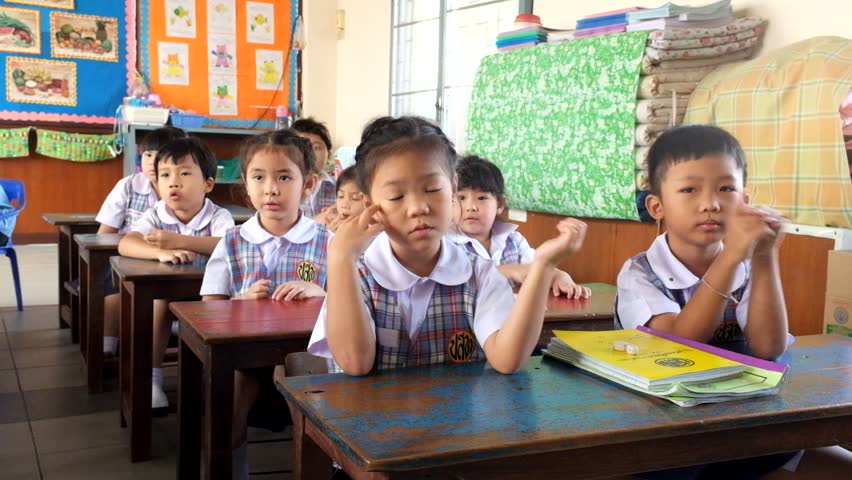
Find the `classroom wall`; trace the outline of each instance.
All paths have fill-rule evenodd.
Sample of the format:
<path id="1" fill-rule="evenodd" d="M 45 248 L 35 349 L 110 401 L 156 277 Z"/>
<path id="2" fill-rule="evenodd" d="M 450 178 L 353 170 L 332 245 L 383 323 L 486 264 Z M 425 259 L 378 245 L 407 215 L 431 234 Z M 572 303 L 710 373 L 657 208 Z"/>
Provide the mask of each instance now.
<path id="1" fill-rule="evenodd" d="M 305 22 L 307 46 L 302 53 L 302 85 L 303 115 L 312 116 L 325 123 L 333 134 L 337 131 L 336 105 L 337 101 L 337 73 L 338 43 L 335 27 L 335 13 L 337 9 L 337 0 L 311 0 L 303 2 L 303 17 Z"/>

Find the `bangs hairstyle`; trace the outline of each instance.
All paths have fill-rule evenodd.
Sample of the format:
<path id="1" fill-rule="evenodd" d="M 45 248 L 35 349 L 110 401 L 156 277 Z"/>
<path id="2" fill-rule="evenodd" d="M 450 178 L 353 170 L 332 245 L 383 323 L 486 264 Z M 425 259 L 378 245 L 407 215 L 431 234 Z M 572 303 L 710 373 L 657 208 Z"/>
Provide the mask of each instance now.
<path id="1" fill-rule="evenodd" d="M 504 178 L 499 168 L 489 161 L 480 157 L 473 155 L 469 155 L 462 158 L 458 163 L 456 170 L 458 181 L 458 190 L 467 189 L 471 189 L 492 194 L 499 200 L 505 198 Z"/>
<path id="2" fill-rule="evenodd" d="M 344 184 L 349 183 L 353 183 L 360 189 L 358 186 L 356 166 L 353 165 L 343 170 L 337 179 L 336 184 L 336 188 L 335 193 L 338 193 L 340 189 Z"/>
<path id="3" fill-rule="evenodd" d="M 311 175 L 319 175 L 319 171 L 316 166 L 312 147 L 309 140 L 300 136 L 291 129 L 283 129 L 263 133 L 250 137 L 244 142 L 241 153 L 240 167 L 243 178 L 247 176 L 247 169 L 254 155 L 263 150 L 280 151 L 298 167 L 303 177 L 303 182 Z"/>
<path id="4" fill-rule="evenodd" d="M 368 195 L 377 166 L 388 156 L 403 153 L 418 153 L 437 156 L 441 163 L 441 168 L 452 180 L 456 161 L 456 153 L 452 143 L 439 127 L 422 118 L 413 116 L 392 117 L 387 116 L 375 119 L 366 126 L 361 137 L 361 141 L 356 150 L 355 157 L 359 190 Z"/>
<path id="5" fill-rule="evenodd" d="M 154 162 L 155 171 L 159 174 L 159 167 L 160 163 L 169 162 L 174 163 L 183 158 L 189 156 L 194 163 L 198 165 L 205 179 L 211 178 L 216 179 L 217 163 L 213 154 L 206 144 L 194 137 L 185 136 L 185 137 L 174 140 L 164 145 L 159 149 Z"/>
<path id="6" fill-rule="evenodd" d="M 139 152 L 143 153 L 147 151 L 158 151 L 167 144 L 174 140 L 188 137 L 187 133 L 182 130 L 181 129 L 169 126 L 165 126 L 151 131 L 145 135 L 140 143 Z"/>
<path id="7" fill-rule="evenodd" d="M 291 125 L 290 129 L 306 134 L 313 134 L 318 136 L 326 146 L 327 150 L 331 151 L 332 147 L 330 132 L 329 131 L 325 124 L 316 120 L 312 117 L 309 117 L 297 120 Z"/>
<path id="8" fill-rule="evenodd" d="M 663 181 L 668 170 L 672 165 L 687 161 L 700 159 L 708 155 L 727 155 L 734 159 L 737 167 L 742 172 L 743 186 L 746 182 L 747 172 L 747 165 L 744 153 L 739 143 L 734 136 L 719 127 L 708 125 L 685 125 L 672 128 L 663 133 L 651 146 L 648 155 L 648 167 L 651 190 L 652 194 L 659 195 Z"/>

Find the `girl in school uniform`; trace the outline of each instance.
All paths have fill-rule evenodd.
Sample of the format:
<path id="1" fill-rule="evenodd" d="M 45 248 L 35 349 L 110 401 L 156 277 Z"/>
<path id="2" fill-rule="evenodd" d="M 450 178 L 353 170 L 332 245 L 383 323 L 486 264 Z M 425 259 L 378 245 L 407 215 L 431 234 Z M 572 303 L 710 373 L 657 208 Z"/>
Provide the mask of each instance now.
<path id="1" fill-rule="evenodd" d="M 317 172 L 318 178 L 308 195 L 303 199 L 302 206 L 303 214 L 321 223 L 326 224 L 334 217 L 335 195 L 335 179 L 328 174 L 325 170 L 332 146 L 330 132 L 324 124 L 309 117 L 295 121 L 290 129 L 298 135 L 309 140 L 314 154 L 315 171 Z"/>
<path id="2" fill-rule="evenodd" d="M 275 300 L 290 300 L 325 295 L 327 264 L 327 244 L 331 234 L 326 227 L 312 220 L 300 212 L 300 203 L 309 195 L 317 180 L 317 171 L 310 142 L 288 129 L 253 136 L 243 147 L 241 169 L 248 196 L 257 214 L 242 225 L 229 230 L 218 244 L 207 265 L 201 291 L 204 300 L 271 298 Z M 234 443 L 234 478 L 248 478 L 248 466 L 246 460 L 246 428 L 248 416 L 256 400 L 260 399 L 252 414 L 263 416 L 263 411 L 275 412 L 266 416 L 280 419 L 289 416 L 286 404 L 275 390 L 272 381 L 272 368 L 236 372 L 233 433 Z M 276 429 L 285 427 L 280 421 L 269 427 Z"/>
<path id="3" fill-rule="evenodd" d="M 357 181 L 357 173 L 354 165 L 343 170 L 337 179 L 336 188 L 336 193 L 337 197 L 335 206 L 336 214 L 329 222 L 327 226 L 332 232 L 335 232 L 340 223 L 347 218 L 360 215 L 366 207 L 364 196 L 359 187 Z"/>
<path id="4" fill-rule="evenodd" d="M 502 173 L 496 165 L 482 158 L 470 155 L 461 159 L 456 169 L 458 188 L 455 199 L 456 207 L 453 212 L 455 227 L 450 234 L 453 241 L 462 246 L 469 252 L 494 261 L 499 265 L 498 269 L 515 284 L 523 284 L 535 256 L 535 251 L 521 233 L 517 231 L 517 225 L 496 220 L 497 216 L 507 207 Z M 590 298 L 591 289 L 576 284 L 567 272 L 557 270 L 551 285 L 553 295 L 566 295 L 573 298 Z"/>
<path id="5" fill-rule="evenodd" d="M 576 219 L 564 219 L 557 227 L 558 235 L 540 245 L 517 299 L 513 301 L 511 287 L 492 261 L 470 254 L 445 236 L 452 224 L 455 152 L 452 144 L 438 127 L 418 117 L 382 117 L 371 122 L 364 131 L 356 155 L 358 179 L 362 191 L 368 196 L 370 206 L 360 215 L 342 221 L 329 247 L 328 293 L 309 344 L 308 352 L 333 359 L 335 364 L 350 375 L 364 375 L 371 371 L 422 365 L 487 360 L 494 369 L 506 374 L 520 370 L 533 350 L 541 330 L 549 287 L 556 272 L 555 266 L 581 246 L 587 226 Z"/>

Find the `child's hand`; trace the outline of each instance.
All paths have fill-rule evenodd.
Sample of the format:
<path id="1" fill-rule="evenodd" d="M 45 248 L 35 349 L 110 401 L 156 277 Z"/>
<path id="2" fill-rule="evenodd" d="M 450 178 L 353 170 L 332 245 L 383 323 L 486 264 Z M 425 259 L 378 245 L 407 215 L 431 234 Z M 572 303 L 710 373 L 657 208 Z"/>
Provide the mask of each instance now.
<path id="1" fill-rule="evenodd" d="M 345 219 L 342 215 L 338 215 L 331 219 L 327 225 L 327 228 L 331 231 L 336 233 L 339 226 L 343 221 Z"/>
<path id="2" fill-rule="evenodd" d="M 278 286 L 271 297 L 275 301 L 288 301 L 320 296 L 325 296 L 325 291 L 315 283 L 300 281 L 291 281 Z"/>
<path id="3" fill-rule="evenodd" d="M 271 281 L 267 279 L 262 279 L 257 281 L 250 286 L 248 290 L 241 298 L 244 299 L 261 299 L 268 298 L 269 296 L 271 285 Z"/>
<path id="4" fill-rule="evenodd" d="M 570 275 L 563 271 L 558 271 L 553 280 L 551 287 L 552 292 L 554 296 L 558 296 L 564 294 L 569 298 L 573 298 L 578 299 L 582 298 L 586 299 L 591 297 L 591 290 L 587 287 L 577 285 L 570 276 Z"/>
<path id="5" fill-rule="evenodd" d="M 166 250 L 173 250 L 178 248 L 179 239 L 180 235 L 175 233 L 162 230 L 152 230 L 144 236 L 144 240 L 151 245 Z"/>
<path id="6" fill-rule="evenodd" d="M 341 222 L 330 244 L 330 253 L 344 256 L 353 260 L 357 260 L 364 252 L 376 236 L 384 230 L 384 225 L 375 219 L 376 214 L 380 212 L 380 205 L 371 205 L 358 216 L 349 217 Z"/>
<path id="7" fill-rule="evenodd" d="M 536 249 L 535 258 L 535 262 L 542 261 L 550 266 L 555 266 L 575 252 L 581 247 L 586 234 L 587 226 L 584 222 L 573 218 L 567 218 L 557 223 L 557 229 L 559 233 L 556 237 L 546 241 Z"/>
<path id="8" fill-rule="evenodd" d="M 336 206 L 329 206 L 322 209 L 319 214 L 314 217 L 313 216 L 313 220 L 321 224 L 328 225 L 333 219 L 337 217 L 337 211 Z"/>
<path id="9" fill-rule="evenodd" d="M 769 209 L 760 209 L 764 214 L 764 222 L 771 230 L 773 234 L 762 237 L 758 242 L 755 248 L 754 256 L 764 256 L 773 254 L 777 254 L 784 237 L 783 226 L 787 221 L 779 212 Z"/>
<path id="10" fill-rule="evenodd" d="M 745 204 L 740 206 L 729 215 L 726 221 L 725 252 L 739 262 L 751 258 L 759 242 L 771 238 L 770 244 L 774 244 L 775 231 L 769 226 L 768 213 L 753 208 Z"/>
<path id="11" fill-rule="evenodd" d="M 161 263 L 184 264 L 192 263 L 197 255 L 193 252 L 184 250 L 162 250 L 157 254 L 157 258 Z"/>

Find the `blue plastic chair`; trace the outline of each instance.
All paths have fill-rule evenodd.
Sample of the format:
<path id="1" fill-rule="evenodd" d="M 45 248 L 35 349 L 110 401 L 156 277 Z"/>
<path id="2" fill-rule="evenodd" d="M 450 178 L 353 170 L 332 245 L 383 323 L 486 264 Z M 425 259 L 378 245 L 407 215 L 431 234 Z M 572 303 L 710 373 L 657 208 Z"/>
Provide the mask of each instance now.
<path id="1" fill-rule="evenodd" d="M 0 187 L 2 187 L 13 206 L 17 200 L 17 206 L 14 210 L 0 214 L 0 221 L 18 216 L 25 206 L 25 191 L 23 182 L 11 179 L 0 179 Z M 23 311 L 23 307 L 19 273 L 16 253 L 14 248 L 11 236 L 5 245 L 0 246 L 0 253 L 4 254 L 10 259 L 16 296 L 18 311 Z"/>

